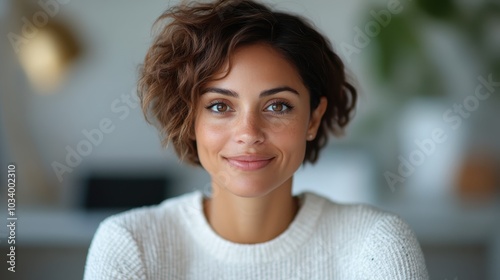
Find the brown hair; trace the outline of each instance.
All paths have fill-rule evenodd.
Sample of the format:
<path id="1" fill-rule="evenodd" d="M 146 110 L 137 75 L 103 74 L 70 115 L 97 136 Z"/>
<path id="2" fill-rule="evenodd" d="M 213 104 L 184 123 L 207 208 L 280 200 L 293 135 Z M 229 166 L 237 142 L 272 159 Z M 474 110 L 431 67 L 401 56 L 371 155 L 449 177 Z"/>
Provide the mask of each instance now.
<path id="1" fill-rule="evenodd" d="M 145 117 L 148 123 L 152 117 L 161 134 L 163 148 L 171 141 L 179 158 L 195 165 L 200 165 L 194 138 L 194 125 L 196 110 L 201 91 L 206 83 L 214 79 L 214 75 L 223 67 L 236 48 L 245 45 L 261 42 L 271 45 L 296 67 L 310 95 L 311 112 L 317 107 L 321 96 L 327 97 L 328 105 L 315 139 L 307 143 L 304 161 L 314 163 L 317 159 L 320 151 L 327 143 L 329 130 L 337 135 L 343 134 L 343 129 L 351 119 L 357 99 L 356 89 L 347 81 L 343 61 L 333 52 L 329 41 L 304 19 L 292 14 L 275 11 L 264 5 L 250 0 L 218 0 L 211 3 L 195 3 L 181 4 L 170 8 L 159 17 L 155 24 L 160 25 L 156 36 L 146 56 L 140 72 L 138 92 Z"/>

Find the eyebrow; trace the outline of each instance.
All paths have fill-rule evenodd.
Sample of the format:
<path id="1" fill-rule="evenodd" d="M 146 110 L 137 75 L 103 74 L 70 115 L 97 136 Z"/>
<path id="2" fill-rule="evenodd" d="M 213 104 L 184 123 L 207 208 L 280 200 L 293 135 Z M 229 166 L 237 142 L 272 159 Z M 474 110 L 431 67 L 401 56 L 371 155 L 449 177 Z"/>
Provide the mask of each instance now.
<path id="1" fill-rule="evenodd" d="M 279 93 L 280 92 L 287 91 L 293 93 L 297 95 L 300 95 L 298 91 L 288 86 L 281 86 L 283 87 L 279 87 L 266 90 L 262 91 L 259 95 L 260 98 L 268 96 Z M 224 95 L 238 98 L 239 96 L 237 92 L 227 89 L 220 88 L 214 87 L 211 87 L 204 89 L 201 94 L 207 93 L 208 92 L 212 92 L 222 94 Z"/>

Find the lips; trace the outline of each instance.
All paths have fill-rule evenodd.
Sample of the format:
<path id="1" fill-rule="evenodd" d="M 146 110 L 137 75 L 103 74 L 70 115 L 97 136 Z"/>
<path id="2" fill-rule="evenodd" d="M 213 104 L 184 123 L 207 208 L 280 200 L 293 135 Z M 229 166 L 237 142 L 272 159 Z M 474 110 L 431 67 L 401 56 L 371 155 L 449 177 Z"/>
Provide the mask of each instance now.
<path id="1" fill-rule="evenodd" d="M 267 166 L 274 158 L 274 157 L 262 155 L 241 155 L 239 156 L 229 157 L 225 157 L 225 158 L 231 166 L 235 167 L 244 171 L 253 171 L 258 170 Z"/>

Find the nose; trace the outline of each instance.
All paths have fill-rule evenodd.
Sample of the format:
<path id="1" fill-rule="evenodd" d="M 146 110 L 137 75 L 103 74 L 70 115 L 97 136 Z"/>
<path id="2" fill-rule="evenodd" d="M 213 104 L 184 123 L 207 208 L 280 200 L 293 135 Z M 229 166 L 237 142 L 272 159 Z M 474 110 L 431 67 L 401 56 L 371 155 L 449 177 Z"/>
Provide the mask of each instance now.
<path id="1" fill-rule="evenodd" d="M 253 112 L 249 112 L 241 115 L 240 120 L 236 123 L 234 137 L 235 141 L 240 144 L 252 145 L 256 145 L 264 142 L 265 136 L 263 124 L 261 118 L 257 113 Z"/>

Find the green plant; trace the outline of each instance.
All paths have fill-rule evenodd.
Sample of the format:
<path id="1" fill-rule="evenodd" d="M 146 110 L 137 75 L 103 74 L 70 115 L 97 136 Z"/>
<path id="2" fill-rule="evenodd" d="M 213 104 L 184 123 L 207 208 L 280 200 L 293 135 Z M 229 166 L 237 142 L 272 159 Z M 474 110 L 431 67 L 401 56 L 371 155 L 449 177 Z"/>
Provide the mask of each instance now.
<path id="1" fill-rule="evenodd" d="M 430 54 L 433 50 L 426 48 L 425 36 L 422 31 L 423 26 L 428 27 L 434 24 L 443 25 L 457 32 L 467 44 L 472 56 L 478 59 L 483 71 L 487 73 L 492 73 L 494 77 L 500 77 L 500 1 L 480 1 L 470 7 L 464 7 L 463 1 L 445 0 L 416 0 L 407 2 L 405 7 L 401 13 L 391 15 L 391 20 L 389 24 L 381 29 L 380 33 L 373 38 L 375 49 L 374 62 L 375 72 L 380 81 L 398 93 L 394 98 L 405 99 L 417 95 L 439 96 L 446 94 L 443 74 Z M 370 10 L 375 11 L 381 11 L 385 7 L 375 6 Z"/>

